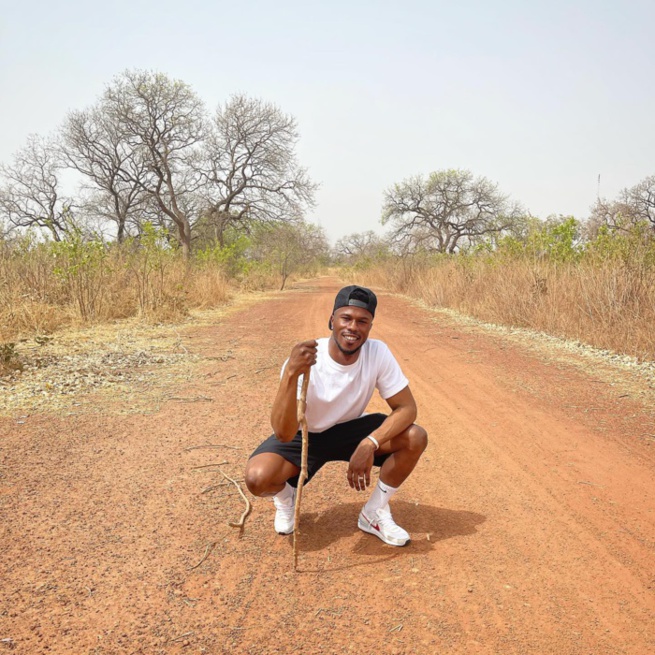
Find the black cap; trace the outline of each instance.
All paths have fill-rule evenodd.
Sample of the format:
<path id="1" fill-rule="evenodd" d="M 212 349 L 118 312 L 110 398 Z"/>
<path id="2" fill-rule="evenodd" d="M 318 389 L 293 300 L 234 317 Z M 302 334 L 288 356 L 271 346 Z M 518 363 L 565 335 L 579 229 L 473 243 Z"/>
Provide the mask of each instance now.
<path id="1" fill-rule="evenodd" d="M 333 312 L 342 307 L 351 306 L 359 307 L 368 310 L 374 317 L 377 304 L 377 298 L 373 291 L 369 289 L 355 285 L 351 285 L 341 289 L 336 296 L 334 305 Z M 330 319 L 329 325 L 329 329 L 332 329 L 332 323 Z"/>

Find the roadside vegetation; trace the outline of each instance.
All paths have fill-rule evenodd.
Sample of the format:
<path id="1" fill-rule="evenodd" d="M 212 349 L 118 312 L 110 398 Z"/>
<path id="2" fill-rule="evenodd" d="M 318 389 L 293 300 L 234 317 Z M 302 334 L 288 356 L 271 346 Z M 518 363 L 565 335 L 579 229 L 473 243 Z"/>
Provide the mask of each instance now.
<path id="1" fill-rule="evenodd" d="M 92 106 L 69 114 L 53 136 L 31 136 L 10 162 L 0 164 L 0 374 L 21 369 L 16 343 L 23 338 L 43 339 L 61 327 L 137 317 L 153 322 L 178 320 L 194 308 L 207 308 L 226 303 L 231 292 L 286 288 L 290 277 L 315 275 L 329 266 L 347 279 L 414 296 L 432 306 L 450 308 L 484 321 L 533 329 L 655 361 L 655 176 L 648 177 L 611 200 L 599 198 L 584 221 L 570 216 L 534 217 L 489 180 L 465 170 L 446 169 L 406 179 L 384 191 L 381 217 L 386 233 L 358 232 L 342 237 L 331 249 L 323 229 L 304 220 L 318 187 L 296 159 L 297 129 L 295 119 L 271 103 L 237 94 L 210 112 L 188 84 L 151 71 L 126 71 L 115 78 Z"/>
<path id="2" fill-rule="evenodd" d="M 647 178 L 633 188 L 624 190 L 616 200 L 598 200 L 585 222 L 570 216 L 553 216 L 542 222 L 512 205 L 487 180 L 474 180 L 467 171 L 442 171 L 425 180 L 415 178 L 387 191 L 383 221 L 392 223 L 393 230 L 385 241 L 372 233 L 349 235 L 337 243 L 343 262 L 351 267 L 349 275 L 361 281 L 420 299 L 432 306 L 450 308 L 489 323 L 529 328 L 654 362 L 655 356 L 655 176 Z"/>
<path id="3" fill-rule="evenodd" d="M 8 343 L 17 339 L 49 334 L 62 326 L 93 323 L 135 317 L 157 322 L 180 320 L 190 309 L 215 307 L 227 302 L 231 292 L 283 288 L 291 274 L 308 276 L 316 274 L 320 266 L 327 261 L 327 242 L 321 231 L 307 225 L 266 226 L 254 229 L 250 235 L 231 236 L 223 247 L 216 245 L 198 249 L 189 260 L 179 250 L 171 247 L 165 230 L 146 223 L 139 238 L 128 238 L 121 244 L 75 235 L 60 241 L 38 240 L 30 233 L 0 241 L 0 342 Z"/>
<path id="4" fill-rule="evenodd" d="M 311 275 L 327 257 L 330 248 L 322 229 L 305 221 L 304 212 L 313 205 L 316 185 L 296 160 L 295 149 L 299 136 L 294 118 L 270 103 L 236 94 L 210 112 L 188 84 L 151 71 L 126 71 L 115 78 L 92 106 L 70 113 L 53 136 L 32 135 L 10 161 L 0 164 L 0 344 L 4 344 L 0 364 L 6 371 L 15 365 L 15 341 L 24 338 L 45 335 L 63 326 L 137 317 L 153 321 L 176 320 L 192 309 L 225 304 L 232 289 L 284 288 L 290 275 Z"/>

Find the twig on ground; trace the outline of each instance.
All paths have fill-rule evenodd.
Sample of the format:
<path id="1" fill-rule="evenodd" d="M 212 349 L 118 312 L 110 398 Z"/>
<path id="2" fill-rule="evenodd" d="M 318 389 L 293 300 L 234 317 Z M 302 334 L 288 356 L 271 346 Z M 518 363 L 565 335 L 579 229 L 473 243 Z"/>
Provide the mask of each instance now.
<path id="1" fill-rule="evenodd" d="M 210 553 L 216 545 L 218 543 L 215 541 L 213 542 L 209 542 L 206 547 L 204 555 L 198 563 L 188 569 L 189 570 L 193 570 L 199 567 L 207 558 Z"/>
<path id="2" fill-rule="evenodd" d="M 200 402 L 204 401 L 213 403 L 214 399 L 203 395 L 192 397 L 176 397 L 172 396 L 167 398 L 169 400 L 183 402 Z"/>
<path id="3" fill-rule="evenodd" d="M 225 486 L 225 483 L 218 483 L 220 484 L 211 485 L 207 487 L 201 491 L 201 494 L 204 494 L 214 490 L 215 489 L 222 486 Z"/>
<path id="4" fill-rule="evenodd" d="M 168 640 L 168 643 L 171 643 L 179 641 L 194 634 L 194 633 L 195 632 L 191 631 L 178 636 Z"/>
<path id="5" fill-rule="evenodd" d="M 211 485 L 207 487 L 201 491 L 201 494 L 204 494 L 214 490 L 214 489 L 230 485 L 230 482 L 226 481 L 223 481 L 223 482 L 212 485 Z M 236 481 L 238 482 L 242 482 L 245 480 L 240 479 Z"/>
<path id="6" fill-rule="evenodd" d="M 234 484 L 245 503 L 246 507 L 240 518 L 238 522 L 228 522 L 231 527 L 243 528 L 246 518 L 252 510 L 251 504 L 249 500 L 242 490 L 238 482 L 230 477 L 221 469 L 218 469 L 224 478 Z"/>
<path id="7" fill-rule="evenodd" d="M 185 453 L 186 452 L 197 449 L 210 448 L 225 448 L 237 450 L 241 450 L 241 447 L 223 444 L 204 444 L 202 445 L 192 446 L 184 449 Z"/>
<path id="8" fill-rule="evenodd" d="M 192 467 L 192 470 L 202 469 L 211 467 L 224 465 L 228 463 L 227 461 L 223 461 L 221 462 L 203 465 Z"/>

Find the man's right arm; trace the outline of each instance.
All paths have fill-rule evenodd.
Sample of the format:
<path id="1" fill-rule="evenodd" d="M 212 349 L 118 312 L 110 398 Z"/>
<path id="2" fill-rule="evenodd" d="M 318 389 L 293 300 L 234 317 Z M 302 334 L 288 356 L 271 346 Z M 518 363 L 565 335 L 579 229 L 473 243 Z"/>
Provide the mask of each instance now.
<path id="1" fill-rule="evenodd" d="M 309 340 L 298 344 L 293 348 L 282 375 L 271 413 L 271 424 L 275 435 L 281 442 L 290 442 L 297 433 L 299 425 L 297 417 L 297 388 L 300 375 L 307 373 L 316 362 L 317 344 L 316 340 Z"/>

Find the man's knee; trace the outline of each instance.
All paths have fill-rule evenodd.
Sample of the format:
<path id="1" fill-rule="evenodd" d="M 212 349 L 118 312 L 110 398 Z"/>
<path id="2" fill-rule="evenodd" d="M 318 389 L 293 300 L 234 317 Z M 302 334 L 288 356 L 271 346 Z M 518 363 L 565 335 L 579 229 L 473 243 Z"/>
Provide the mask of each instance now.
<path id="1" fill-rule="evenodd" d="M 271 483 L 270 476 L 265 467 L 257 465 L 252 465 L 249 463 L 245 472 L 245 483 L 250 493 L 256 496 L 261 496 L 267 492 Z"/>
<path id="2" fill-rule="evenodd" d="M 408 448 L 416 452 L 421 453 L 427 448 L 428 442 L 428 438 L 427 431 L 422 427 L 414 423 L 408 430 Z"/>

